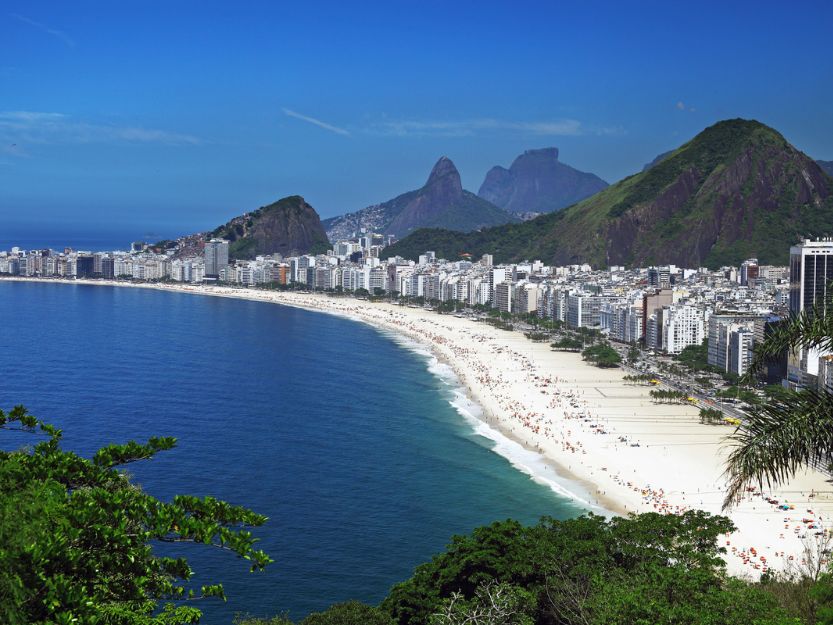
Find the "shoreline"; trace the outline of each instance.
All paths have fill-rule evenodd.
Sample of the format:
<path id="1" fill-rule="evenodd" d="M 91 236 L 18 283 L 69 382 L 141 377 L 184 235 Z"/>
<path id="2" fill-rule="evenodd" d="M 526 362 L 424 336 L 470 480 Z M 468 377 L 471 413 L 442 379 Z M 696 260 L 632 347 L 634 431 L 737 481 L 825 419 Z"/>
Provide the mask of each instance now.
<path id="1" fill-rule="evenodd" d="M 130 283 L 96 280 L 64 280 L 6 277 L 0 280 L 100 286 L 133 287 L 275 303 L 344 317 L 413 341 L 454 372 L 460 390 L 483 414 L 471 417 L 532 453 L 536 453 L 560 479 L 587 492 L 588 502 L 575 494 L 574 502 L 583 509 L 596 505 L 615 514 L 650 512 L 676 513 L 695 508 L 730 517 L 738 529 L 721 540 L 729 573 L 756 578 L 765 570 L 781 570 L 800 565 L 806 542 L 812 542 L 818 531 L 827 531 L 833 514 L 833 491 L 821 474 L 805 472 L 777 491 L 755 492 L 726 514 L 720 508 L 725 490 L 722 475 L 726 452 L 725 437 L 733 431 L 730 427 L 700 425 L 697 407 L 655 404 L 648 397 L 649 388 L 624 384 L 622 370 L 602 370 L 582 361 L 579 355 L 552 351 L 547 344 L 529 342 L 523 335 L 465 319 L 387 303 L 372 303 L 350 297 L 335 298 L 320 294 L 181 284 Z M 536 479 L 535 470 L 525 470 L 505 454 L 501 454 L 517 469 Z M 764 500 L 769 497 L 794 507 L 785 511 Z M 468 418 L 451 402 L 461 417 Z"/>
<path id="2" fill-rule="evenodd" d="M 623 515 L 622 508 L 613 500 L 606 497 L 598 497 L 595 504 L 591 502 L 594 485 L 572 474 L 553 460 L 545 456 L 537 449 L 530 447 L 512 433 L 504 432 L 500 427 L 500 423 L 481 405 L 469 386 L 464 385 L 459 374 L 454 368 L 442 355 L 437 353 L 428 345 L 409 336 L 387 329 L 381 332 L 405 348 L 418 354 L 434 358 L 437 363 L 448 367 L 452 373 L 454 385 L 464 399 L 481 412 L 481 417 L 465 411 L 453 401 L 449 402 L 462 419 L 471 425 L 475 434 L 489 440 L 493 443 L 491 450 L 505 459 L 516 469 L 541 485 L 547 487 L 555 493 L 570 500 L 587 511 L 609 515 Z M 514 458 L 497 450 L 501 441 L 478 430 L 479 427 L 484 427 L 495 433 L 506 441 L 517 445 L 527 453 L 536 454 L 541 461 L 554 471 L 555 476 L 549 477 L 535 471 L 531 468 L 521 464 Z M 431 364 L 428 360 L 428 371 L 443 381 L 443 375 L 431 371 Z M 421 353 L 417 348 L 422 348 L 430 351 Z M 362 320 L 345 317 L 354 321 L 364 322 Z M 403 341 L 410 341 L 410 345 Z"/>

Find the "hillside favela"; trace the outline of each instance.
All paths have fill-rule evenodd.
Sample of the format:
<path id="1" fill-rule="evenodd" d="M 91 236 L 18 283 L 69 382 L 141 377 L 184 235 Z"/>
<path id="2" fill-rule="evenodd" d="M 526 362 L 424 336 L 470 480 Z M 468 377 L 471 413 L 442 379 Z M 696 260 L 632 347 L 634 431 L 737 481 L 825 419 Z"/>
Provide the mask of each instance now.
<path id="1" fill-rule="evenodd" d="M 0 151 L 0 436 L 0 625 L 833 625 L 833 87 L 833 6 L 823 2 L 672 5 L 656 3 L 274 3 L 11 3 L 0 17 Z"/>

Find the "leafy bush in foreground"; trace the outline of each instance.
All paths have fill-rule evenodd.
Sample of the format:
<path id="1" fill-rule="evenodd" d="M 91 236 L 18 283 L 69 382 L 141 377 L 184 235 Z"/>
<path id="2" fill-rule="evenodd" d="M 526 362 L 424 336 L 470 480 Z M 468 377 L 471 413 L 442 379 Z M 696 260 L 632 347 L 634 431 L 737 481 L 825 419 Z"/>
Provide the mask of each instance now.
<path id="1" fill-rule="evenodd" d="M 176 445 L 174 438 L 151 438 L 145 445 L 133 442 L 101 448 L 90 460 L 60 449 L 61 431 L 28 414 L 24 407 L 17 406 L 7 414 L 0 410 L 0 431 L 39 432 L 49 437 L 28 450 L 0 451 L 0 620 L 4 625 L 35 624 L 168 625 L 199 622 L 200 610 L 186 604 L 188 599 L 223 596 L 222 585 L 208 585 L 194 592 L 183 585 L 192 575 L 186 559 L 154 556 L 151 542 L 195 542 L 226 549 L 251 562 L 251 570 L 259 570 L 272 561 L 266 554 L 254 548 L 256 541 L 244 527 L 261 525 L 267 518 L 210 497 L 176 496 L 171 503 L 164 503 L 143 492 L 115 467 L 151 457 Z"/>

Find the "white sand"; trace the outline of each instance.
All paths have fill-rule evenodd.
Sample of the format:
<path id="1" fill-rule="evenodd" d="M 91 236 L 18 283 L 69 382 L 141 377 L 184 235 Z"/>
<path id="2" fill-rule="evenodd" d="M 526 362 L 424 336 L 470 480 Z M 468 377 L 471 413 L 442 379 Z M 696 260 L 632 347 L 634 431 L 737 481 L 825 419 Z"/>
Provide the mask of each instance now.
<path id="1" fill-rule="evenodd" d="M 724 495 L 725 439 L 732 427 L 700 425 L 698 408 L 691 406 L 654 404 L 649 398 L 649 388 L 624 384 L 622 370 L 603 370 L 584 363 L 578 354 L 552 351 L 547 343 L 533 343 L 519 333 L 501 330 L 470 320 L 409 307 L 312 294 L 184 285 L 132 285 L 125 283 L 78 280 L 69 284 L 121 285 L 265 301 L 347 316 L 381 329 L 396 331 L 429 347 L 437 357 L 451 366 L 470 395 L 483 408 L 483 418 L 502 433 L 543 454 L 561 478 L 578 482 L 596 504 L 616 513 L 659 511 L 671 513 L 697 508 L 719 515 Z M 729 572 L 756 577 L 766 568 L 780 570 L 800 564 L 808 541 L 833 518 L 833 491 L 819 473 L 805 473 L 777 491 L 764 493 L 795 508 L 781 512 L 757 492 L 728 513 L 738 530 L 723 539 L 726 549 Z M 803 519 L 812 519 L 816 529 L 807 529 Z"/>

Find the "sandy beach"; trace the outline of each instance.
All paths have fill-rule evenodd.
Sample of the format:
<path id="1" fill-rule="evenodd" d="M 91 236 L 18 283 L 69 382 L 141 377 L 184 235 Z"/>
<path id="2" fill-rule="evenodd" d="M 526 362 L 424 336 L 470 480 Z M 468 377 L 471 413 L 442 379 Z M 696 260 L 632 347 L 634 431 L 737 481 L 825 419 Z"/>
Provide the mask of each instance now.
<path id="1" fill-rule="evenodd" d="M 482 408 L 482 418 L 499 431 L 545 457 L 552 472 L 576 486 L 577 500 L 587 499 L 596 513 L 601 508 L 617 514 L 652 512 L 676 513 L 695 508 L 719 515 L 725 492 L 724 468 L 727 451 L 724 441 L 732 427 L 701 425 L 697 407 L 652 403 L 648 387 L 625 384 L 623 371 L 599 369 L 583 362 L 579 354 L 552 351 L 548 343 L 533 343 L 517 332 L 508 332 L 468 319 L 402 306 L 315 294 L 172 284 L 140 284 L 81 280 L 65 283 L 144 288 L 264 301 L 346 316 L 382 330 L 399 333 L 429 348 L 437 358 L 451 366 L 470 398 Z M 822 475 L 808 471 L 778 491 L 755 492 L 728 514 L 738 529 L 725 538 L 727 568 L 734 574 L 755 577 L 767 569 L 780 570 L 801 565 L 807 541 L 815 541 L 833 517 L 833 491 Z M 792 508 L 781 510 L 767 498 Z"/>

